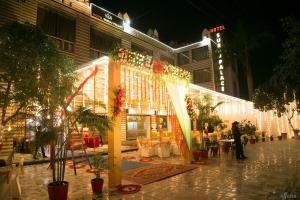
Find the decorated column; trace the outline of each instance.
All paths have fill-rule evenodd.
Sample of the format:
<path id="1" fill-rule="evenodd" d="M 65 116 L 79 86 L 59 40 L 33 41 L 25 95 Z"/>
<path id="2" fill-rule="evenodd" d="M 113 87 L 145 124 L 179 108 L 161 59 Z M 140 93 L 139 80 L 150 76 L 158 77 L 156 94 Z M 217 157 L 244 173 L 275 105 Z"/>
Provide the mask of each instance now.
<path id="1" fill-rule="evenodd" d="M 108 68 L 108 116 L 113 117 L 114 119 L 114 123 L 113 130 L 109 131 L 108 136 L 108 161 L 109 167 L 108 165 L 109 171 L 108 173 L 109 177 L 109 188 L 113 188 L 121 184 L 121 132 L 121 123 L 120 114 L 118 114 L 113 111 L 114 105 L 115 93 L 114 91 L 120 86 L 121 82 L 121 74 L 120 65 L 110 60 Z"/>

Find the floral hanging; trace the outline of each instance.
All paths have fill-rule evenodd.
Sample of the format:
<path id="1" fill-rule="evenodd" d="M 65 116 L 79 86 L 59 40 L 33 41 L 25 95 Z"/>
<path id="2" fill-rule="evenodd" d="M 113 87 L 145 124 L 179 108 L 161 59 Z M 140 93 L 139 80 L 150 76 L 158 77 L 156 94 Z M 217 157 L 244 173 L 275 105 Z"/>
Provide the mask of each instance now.
<path id="1" fill-rule="evenodd" d="M 114 89 L 114 93 L 115 97 L 114 100 L 113 113 L 113 117 L 115 117 L 119 115 L 121 111 L 121 109 L 125 100 L 126 94 L 126 93 L 125 89 L 124 89 L 119 86 L 119 87 Z"/>
<path id="2" fill-rule="evenodd" d="M 154 64 L 153 71 L 153 72 L 157 74 L 161 74 L 163 71 L 163 67 L 160 60 L 158 59 L 157 59 Z"/>
<path id="3" fill-rule="evenodd" d="M 186 103 L 186 107 L 188 112 L 188 114 L 191 120 L 195 119 L 196 118 L 196 114 L 192 98 L 188 95 L 187 95 L 185 99 Z"/>
<path id="4" fill-rule="evenodd" d="M 184 80 L 189 82 L 191 79 L 191 73 L 188 71 L 181 68 L 177 66 L 172 65 L 167 62 L 163 62 L 158 59 L 153 64 L 153 60 L 152 56 L 142 54 L 135 52 L 133 52 L 126 48 L 123 47 L 112 51 L 111 55 L 114 60 L 122 64 L 126 64 L 139 70 L 147 71 L 147 72 L 165 75 L 167 78 L 175 80 Z"/>

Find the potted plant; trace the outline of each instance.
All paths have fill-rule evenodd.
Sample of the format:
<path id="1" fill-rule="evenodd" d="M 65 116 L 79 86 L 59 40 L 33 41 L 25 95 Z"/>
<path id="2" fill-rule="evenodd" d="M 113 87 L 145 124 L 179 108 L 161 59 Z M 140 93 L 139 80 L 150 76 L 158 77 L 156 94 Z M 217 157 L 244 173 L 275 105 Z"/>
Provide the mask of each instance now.
<path id="1" fill-rule="evenodd" d="M 300 129 L 293 129 L 294 134 L 294 138 L 297 139 L 298 139 L 298 136 L 300 135 L 298 135 L 300 131 Z"/>
<path id="2" fill-rule="evenodd" d="M 81 106 L 75 110 L 72 114 L 71 126 L 79 133 L 80 133 L 79 127 L 78 129 L 79 124 L 87 128 L 92 131 L 92 136 L 94 137 L 88 138 L 89 137 L 84 138 L 87 147 L 91 147 L 94 148 L 99 146 L 99 144 L 103 142 L 101 138 L 105 135 L 107 130 L 111 130 L 113 122 L 111 118 L 107 116 L 107 115 L 94 113 L 91 108 L 88 108 Z M 102 103 L 99 103 L 100 107 L 105 108 L 107 107 Z M 97 131 L 99 136 L 95 136 Z"/>
<path id="3" fill-rule="evenodd" d="M 262 142 L 265 142 L 265 132 L 263 130 L 262 135 Z"/>
<path id="4" fill-rule="evenodd" d="M 255 144 L 256 140 L 255 131 L 256 131 L 256 127 L 251 121 L 247 120 L 244 120 L 239 123 L 239 128 L 242 135 L 245 134 L 248 136 L 250 144 Z"/>
<path id="5" fill-rule="evenodd" d="M 214 112 L 217 107 L 224 102 L 220 102 L 213 106 L 212 107 L 211 101 L 211 97 L 207 94 L 206 93 L 201 100 L 196 98 L 194 100 L 197 110 L 196 114 L 197 124 L 198 128 L 200 132 L 199 137 L 200 144 L 196 145 L 193 151 L 194 158 L 197 162 L 200 158 L 208 158 L 208 155 L 207 142 L 205 142 L 204 132 L 208 133 L 209 122 L 211 127 L 212 126 L 220 124 L 220 119 Z M 214 123 L 211 122 L 216 122 Z"/>
<path id="6" fill-rule="evenodd" d="M 54 128 L 54 127 L 47 131 L 47 134 L 52 134 L 54 139 L 53 139 L 50 144 L 51 144 L 51 153 L 52 157 L 50 160 L 50 164 L 52 171 L 52 176 L 53 180 L 52 182 L 48 184 L 48 189 L 49 199 L 52 200 L 67 200 L 68 194 L 68 182 L 64 180 L 65 171 L 66 159 L 67 155 L 65 134 L 64 133 L 63 128 L 59 127 L 60 128 Z"/>
<path id="7" fill-rule="evenodd" d="M 98 153 L 94 155 L 92 165 L 94 170 L 95 178 L 94 177 L 91 181 L 92 189 L 93 193 L 102 193 L 103 185 L 104 183 L 104 179 L 100 177 L 100 174 L 103 169 L 105 164 L 106 164 L 105 159 L 103 157 L 102 153 Z"/>
<path id="8" fill-rule="evenodd" d="M 219 144 L 217 140 L 212 140 L 210 143 L 211 153 L 212 151 L 213 156 L 217 156 L 218 154 L 219 148 Z"/>

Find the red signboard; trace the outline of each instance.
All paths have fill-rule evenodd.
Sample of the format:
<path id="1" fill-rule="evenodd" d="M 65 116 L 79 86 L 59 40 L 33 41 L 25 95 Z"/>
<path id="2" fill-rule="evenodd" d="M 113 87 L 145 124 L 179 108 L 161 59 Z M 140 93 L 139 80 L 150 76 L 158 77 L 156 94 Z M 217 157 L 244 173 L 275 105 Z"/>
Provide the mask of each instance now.
<path id="1" fill-rule="evenodd" d="M 224 25 L 220 25 L 222 26 L 215 27 L 210 29 L 209 31 L 212 33 L 218 32 L 224 30 L 225 30 L 225 29 Z"/>

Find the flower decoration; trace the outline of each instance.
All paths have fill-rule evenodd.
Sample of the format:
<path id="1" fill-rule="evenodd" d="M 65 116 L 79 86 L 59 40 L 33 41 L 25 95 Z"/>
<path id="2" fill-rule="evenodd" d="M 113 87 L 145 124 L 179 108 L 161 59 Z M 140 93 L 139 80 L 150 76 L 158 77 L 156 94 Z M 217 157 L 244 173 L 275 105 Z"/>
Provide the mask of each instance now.
<path id="1" fill-rule="evenodd" d="M 114 89 L 114 93 L 115 97 L 114 100 L 113 113 L 113 117 L 115 117 L 119 115 L 121 111 L 121 109 L 125 100 L 126 94 L 126 93 L 125 89 L 124 89 L 119 86 L 118 88 Z"/>
<path id="2" fill-rule="evenodd" d="M 188 95 L 187 95 L 185 99 L 186 103 L 188 114 L 190 118 L 191 120 L 192 118 L 192 120 L 196 118 L 196 114 L 192 98 Z"/>
<path id="3" fill-rule="evenodd" d="M 176 80 L 178 79 L 183 80 L 190 81 L 191 79 L 191 73 L 177 66 L 172 65 L 166 62 L 162 62 L 158 59 L 154 64 L 153 61 L 153 57 L 151 56 L 135 52 L 133 52 L 125 48 L 119 48 L 119 49 L 112 52 L 112 56 L 115 61 L 120 63 L 129 65 L 131 67 L 138 68 L 136 69 L 140 70 L 157 73 L 158 74 L 162 74 L 169 78 Z"/>
<path id="4" fill-rule="evenodd" d="M 158 60 L 156 60 L 155 64 L 154 62 L 153 72 L 159 74 L 161 74 L 163 70 L 163 67 L 161 62 L 158 58 Z"/>

